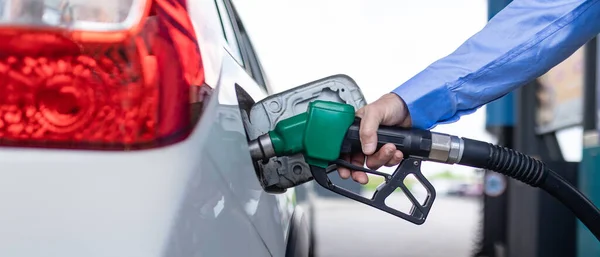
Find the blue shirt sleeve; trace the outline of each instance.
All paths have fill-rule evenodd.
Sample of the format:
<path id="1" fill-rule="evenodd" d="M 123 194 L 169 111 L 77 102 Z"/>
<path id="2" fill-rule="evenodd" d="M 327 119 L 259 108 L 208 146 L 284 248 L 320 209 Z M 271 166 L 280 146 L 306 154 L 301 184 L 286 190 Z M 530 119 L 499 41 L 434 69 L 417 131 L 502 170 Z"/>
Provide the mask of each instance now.
<path id="1" fill-rule="evenodd" d="M 430 129 L 439 124 L 455 122 L 462 116 L 473 112 L 483 105 L 497 99 L 537 78 L 568 57 L 600 32 L 600 0 L 515 0 L 492 18 L 483 29 L 470 38 L 451 54 L 435 62 L 400 86 L 393 91 L 406 102 L 412 121 L 412 127 Z"/>

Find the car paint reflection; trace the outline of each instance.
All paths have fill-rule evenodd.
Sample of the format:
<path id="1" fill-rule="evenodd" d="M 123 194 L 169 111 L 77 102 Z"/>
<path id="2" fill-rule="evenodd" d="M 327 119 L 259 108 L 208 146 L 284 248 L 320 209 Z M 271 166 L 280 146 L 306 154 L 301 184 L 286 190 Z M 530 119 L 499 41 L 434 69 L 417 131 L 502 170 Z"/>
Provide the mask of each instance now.
<path id="1" fill-rule="evenodd" d="M 220 104 L 216 116 L 216 122 L 213 128 L 220 137 L 210 137 L 209 144 L 213 149 L 210 154 L 216 162 L 223 164 L 217 168 L 227 182 L 230 189 L 260 234 L 267 245 L 271 248 L 284 245 L 287 234 L 287 229 L 293 206 L 288 207 L 292 202 L 288 201 L 285 195 L 272 195 L 264 192 L 256 176 L 247 147 L 247 139 L 241 118 L 239 106 L 235 105 L 226 105 Z M 282 253 L 272 253 L 276 256 L 284 255 L 283 249 L 279 247 Z"/>
<path id="2" fill-rule="evenodd" d="M 239 107 L 235 105 L 222 105 L 210 100 L 208 105 L 204 110 L 201 122 L 213 121 L 206 129 L 206 142 L 203 147 L 197 169 L 192 175 L 183 200 L 166 255 L 173 256 L 217 255 L 222 256 L 283 256 L 289 222 L 294 202 L 290 200 L 293 193 L 273 195 L 264 192 L 257 179 L 247 148 L 247 139 L 242 123 Z"/>
<path id="3" fill-rule="evenodd" d="M 242 199 L 233 189 L 245 191 L 252 184 L 238 179 L 231 182 L 223 175 L 225 172 L 238 167 L 243 163 L 234 159 L 241 149 L 238 142 L 238 150 L 234 150 L 232 136 L 239 133 L 228 133 L 224 130 L 221 120 L 217 118 L 223 109 L 213 101 L 206 107 L 201 123 L 212 120 L 216 122 L 207 126 L 200 126 L 200 128 L 208 128 L 204 132 L 206 141 L 197 162 L 197 167 L 189 179 L 176 221 L 171 230 L 171 236 L 164 256 L 271 256 L 265 244 L 241 203 L 252 199 L 251 194 L 244 194 Z"/>

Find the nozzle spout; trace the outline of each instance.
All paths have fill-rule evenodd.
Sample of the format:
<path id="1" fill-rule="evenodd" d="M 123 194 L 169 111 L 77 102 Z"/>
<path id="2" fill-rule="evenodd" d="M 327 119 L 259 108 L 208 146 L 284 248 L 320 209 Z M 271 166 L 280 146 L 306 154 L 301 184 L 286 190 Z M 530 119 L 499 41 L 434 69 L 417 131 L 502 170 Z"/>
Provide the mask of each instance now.
<path id="1" fill-rule="evenodd" d="M 268 133 L 258 137 L 258 138 L 249 142 L 249 148 L 252 160 L 255 161 L 263 160 L 267 160 L 272 157 L 276 156 L 269 134 Z"/>

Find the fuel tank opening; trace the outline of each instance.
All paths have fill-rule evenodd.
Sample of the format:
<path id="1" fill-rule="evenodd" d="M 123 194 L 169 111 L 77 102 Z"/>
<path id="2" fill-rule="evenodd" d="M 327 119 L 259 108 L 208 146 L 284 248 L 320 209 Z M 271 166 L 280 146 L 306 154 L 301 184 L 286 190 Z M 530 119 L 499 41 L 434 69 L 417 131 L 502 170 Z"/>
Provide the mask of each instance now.
<path id="1" fill-rule="evenodd" d="M 271 140 L 268 134 L 264 134 L 256 139 L 249 142 L 249 147 L 251 158 L 255 161 L 268 161 L 270 158 L 275 156 L 275 151 L 271 142 Z"/>

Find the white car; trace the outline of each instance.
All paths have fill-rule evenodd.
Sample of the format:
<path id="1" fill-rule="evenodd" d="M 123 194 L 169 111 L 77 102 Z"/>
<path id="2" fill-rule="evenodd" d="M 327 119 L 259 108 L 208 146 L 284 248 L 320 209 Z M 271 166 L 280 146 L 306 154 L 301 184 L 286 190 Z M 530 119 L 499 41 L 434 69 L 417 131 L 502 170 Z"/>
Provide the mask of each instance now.
<path id="1" fill-rule="evenodd" d="M 248 149 L 248 140 L 240 113 L 239 94 L 256 103 L 271 94 L 270 86 L 249 38 L 230 0 L 122 0 L 76 1 L 4 0 L 0 28 L 0 203 L 0 256 L 123 257 L 258 256 L 309 256 L 314 249 L 309 205 L 295 201 L 295 188 L 277 195 L 264 192 L 255 173 Z"/>

